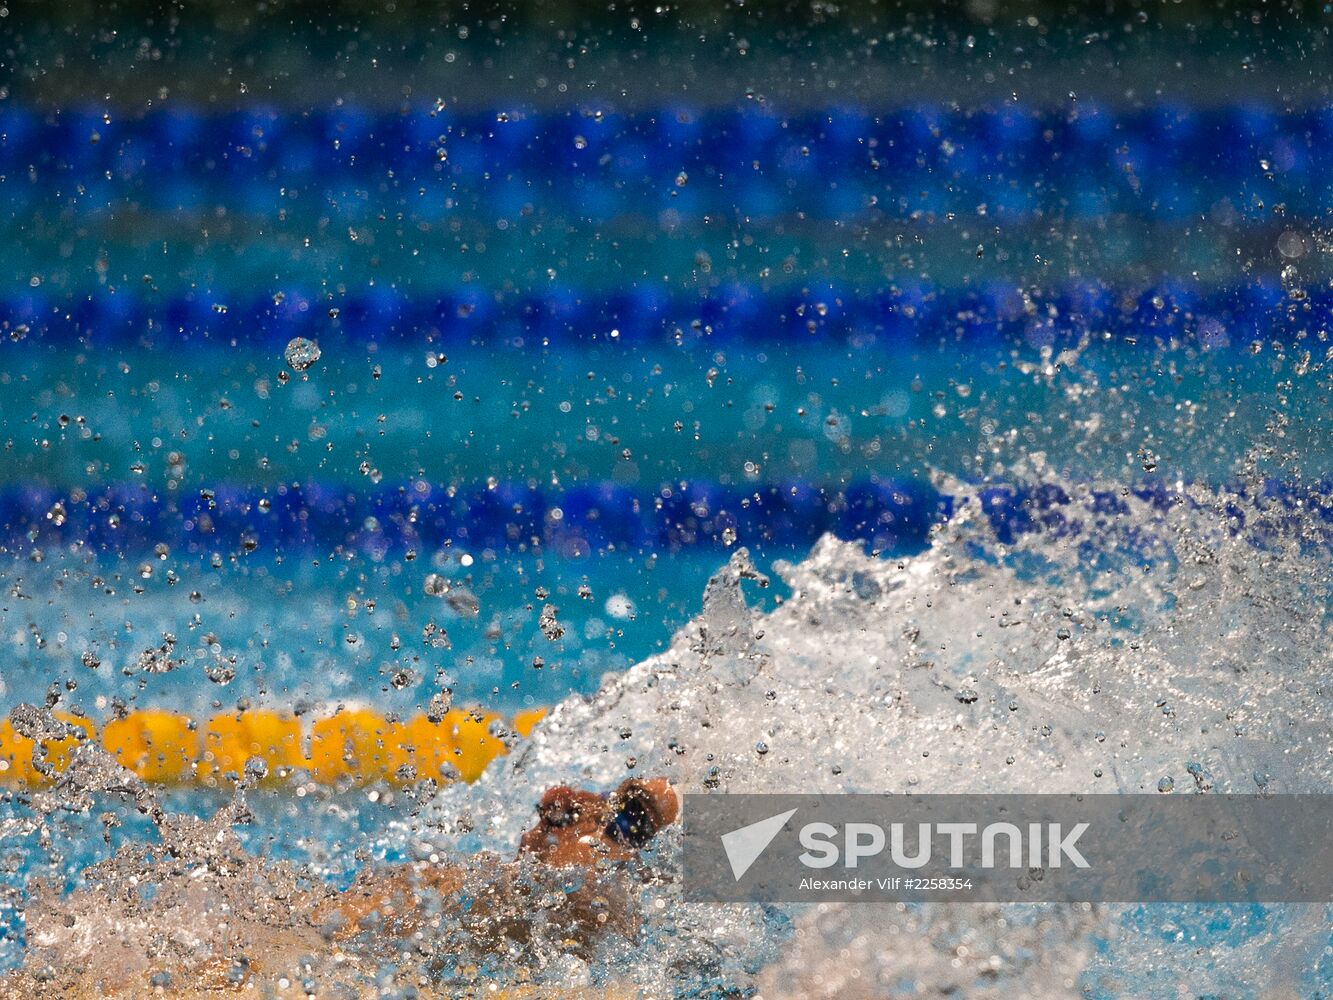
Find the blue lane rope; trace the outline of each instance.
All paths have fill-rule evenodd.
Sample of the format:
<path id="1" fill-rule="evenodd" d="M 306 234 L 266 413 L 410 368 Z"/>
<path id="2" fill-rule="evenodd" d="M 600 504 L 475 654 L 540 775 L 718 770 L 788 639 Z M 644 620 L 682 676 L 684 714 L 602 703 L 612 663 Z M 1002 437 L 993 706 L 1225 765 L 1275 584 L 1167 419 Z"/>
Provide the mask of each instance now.
<path id="1" fill-rule="evenodd" d="M 1241 287 L 1208 289 L 1170 282 L 1124 289 L 1084 282 L 1024 294 L 1011 283 L 955 291 L 906 280 L 871 289 L 819 281 L 798 289 L 769 289 L 738 282 L 725 283 L 707 293 L 668 294 L 659 287 L 640 286 L 609 294 L 560 290 L 538 294 L 489 294 L 475 290 L 404 295 L 384 288 L 351 293 L 330 302 L 304 290 L 279 288 L 262 295 L 219 290 L 176 297 L 138 297 L 131 291 L 45 295 L 40 290 L 0 295 L 0 351 L 15 343 L 80 339 L 105 346 L 165 346 L 185 342 L 283 345 L 298 335 L 330 343 L 501 344 L 533 351 L 550 344 L 689 344 L 711 340 L 806 344 L 813 340 L 834 341 L 857 350 L 874 350 L 894 341 L 975 344 L 1003 340 L 1035 347 L 1076 343 L 1084 334 L 1105 335 L 1149 345 L 1169 341 L 1212 349 L 1246 349 L 1253 342 L 1333 324 L 1333 288 L 1304 287 L 1297 302 L 1274 280 L 1257 279 Z"/>
<path id="2" fill-rule="evenodd" d="M 0 540 L 11 552 L 82 544 L 99 553 L 122 554 L 148 550 L 162 542 L 178 552 L 205 555 L 253 546 L 275 551 L 342 548 L 353 551 L 384 552 L 457 546 L 465 550 L 580 552 L 585 555 L 611 547 L 622 552 L 726 549 L 734 545 L 783 547 L 809 544 L 828 531 L 886 552 L 923 545 L 932 526 L 951 510 L 953 501 L 922 482 L 892 479 L 825 488 L 805 481 L 740 487 L 698 481 L 646 493 L 610 484 L 595 484 L 554 492 L 511 483 L 454 490 L 421 482 L 354 491 L 330 483 L 257 489 L 221 486 L 207 491 L 167 495 L 143 487 L 113 486 L 82 492 L 34 487 L 0 489 Z M 1096 491 L 1079 501 L 1054 484 L 1031 487 L 1000 485 L 979 487 L 976 495 L 1002 542 L 1032 530 L 1059 531 L 1063 509 L 1080 502 L 1109 517 L 1124 508 L 1124 496 L 1114 491 Z M 1272 512 L 1312 513 L 1333 527 L 1333 483 L 1298 486 L 1274 481 L 1264 487 L 1264 501 Z M 1134 485 L 1130 493 L 1164 511 L 1189 499 L 1161 481 L 1148 480 Z M 1243 512 L 1235 510 L 1235 529 L 1243 528 Z"/>
<path id="3" fill-rule="evenodd" d="M 669 550 L 748 544 L 792 545 L 812 542 L 827 530 L 889 548 L 921 543 L 939 512 L 939 497 L 926 485 L 904 480 L 860 483 L 828 489 L 806 482 L 729 487 L 709 482 L 677 483 L 649 493 L 605 483 L 548 491 L 513 483 L 452 489 L 421 481 L 356 491 L 334 484 L 305 484 L 258 490 L 224 486 L 174 495 L 126 485 L 75 492 L 31 486 L 0 489 L 0 522 L 5 546 L 14 551 L 82 543 L 98 553 L 129 553 L 165 543 L 177 551 L 207 553 L 245 546 L 303 550 L 341 546 L 358 551 L 432 549 L 448 544 L 470 549 L 576 551 L 585 554 L 607 548 Z"/>
<path id="4" fill-rule="evenodd" d="M 92 109 L 47 113 L 8 102 L 0 113 L 0 207 L 22 213 L 46 195 L 78 189 L 81 213 L 122 206 L 127 196 L 147 212 L 208 211 L 221 201 L 235 212 L 263 215 L 310 205 L 336 217 L 366 215 L 365 203 L 399 199 L 419 216 L 458 214 L 419 197 L 420 188 L 441 181 L 460 185 L 452 205 L 490 218 L 510 217 L 533 205 L 592 220 L 669 210 L 687 222 L 724 211 L 759 220 L 778 216 L 797 203 L 807 217 L 842 218 L 875 212 L 903 218 L 917 211 L 971 213 L 984 203 L 990 216 L 1093 218 L 1119 213 L 1158 219 L 1194 220 L 1227 197 L 1238 219 L 1261 219 L 1280 201 L 1290 216 L 1317 216 L 1333 205 L 1333 161 L 1322 153 L 1333 144 L 1333 110 L 1323 107 L 1286 111 L 1251 104 L 1207 109 L 1165 105 L 1141 109 L 1113 109 L 1087 104 L 1049 110 L 1011 106 L 963 112 L 938 107 L 878 108 L 843 106 L 793 114 L 749 106 L 701 111 L 681 107 L 623 113 L 603 108 L 563 113 L 418 107 L 385 111 L 353 107 L 311 112 L 265 108 L 217 114 L 179 107 L 125 117 Z M 305 189 L 305 202 L 287 196 Z"/>

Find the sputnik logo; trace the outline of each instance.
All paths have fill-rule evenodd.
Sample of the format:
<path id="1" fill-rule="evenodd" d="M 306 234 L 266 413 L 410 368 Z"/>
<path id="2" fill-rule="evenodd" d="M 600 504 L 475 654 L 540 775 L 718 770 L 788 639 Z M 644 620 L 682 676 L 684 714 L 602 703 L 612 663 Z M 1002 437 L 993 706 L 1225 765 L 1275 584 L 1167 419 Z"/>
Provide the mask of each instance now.
<path id="1" fill-rule="evenodd" d="M 798 810 L 794 808 L 787 811 L 721 835 L 721 841 L 731 867 L 735 881 L 739 881 L 791 818 Z"/>

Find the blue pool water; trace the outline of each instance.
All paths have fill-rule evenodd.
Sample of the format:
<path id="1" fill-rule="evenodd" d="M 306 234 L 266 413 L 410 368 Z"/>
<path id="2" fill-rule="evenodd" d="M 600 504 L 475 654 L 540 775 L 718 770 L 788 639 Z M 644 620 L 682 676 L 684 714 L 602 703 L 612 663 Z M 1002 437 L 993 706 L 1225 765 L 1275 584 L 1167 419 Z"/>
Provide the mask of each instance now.
<path id="1" fill-rule="evenodd" d="M 250 15 L 152 57 L 156 19 L 135 17 L 40 73 L 61 36 L 4 11 L 20 70 L 0 100 L 0 709 L 28 703 L 104 720 L 151 708 L 203 717 L 260 707 L 317 718 L 344 704 L 407 720 L 439 696 L 506 715 L 567 702 L 554 741 L 519 745 L 476 786 L 267 789 L 249 792 L 245 849 L 341 887 L 369 865 L 512 848 L 545 783 L 612 786 L 629 771 L 736 789 L 841 781 L 836 790 L 958 790 L 959 776 L 999 786 L 967 753 L 993 737 L 943 713 L 895 729 L 880 694 L 901 636 L 931 632 L 940 676 L 1040 676 L 1054 655 L 1037 640 L 982 641 L 981 627 L 1015 596 L 1046 609 L 1077 651 L 1061 678 L 1127 691 L 1101 724 L 1114 738 L 1019 754 L 1008 780 L 1028 790 L 1140 791 L 1238 739 L 1290 790 L 1328 791 L 1331 476 L 1329 328 L 1333 318 L 1333 110 L 1306 78 L 1324 50 L 1318 31 L 1295 45 L 1255 13 L 1252 29 L 1171 22 L 1144 42 L 1146 18 L 1080 13 L 1058 38 L 1035 13 L 995 20 L 986 3 L 915 33 L 857 5 L 849 16 L 785 12 L 759 30 L 737 8 L 724 57 L 706 26 L 661 42 L 586 31 L 519 24 L 524 53 L 499 19 L 455 26 L 420 60 L 412 12 L 335 50 L 286 25 L 227 68 L 225 87 L 179 52 L 252 38 Z M 710 922 L 662 891 L 639 939 L 580 964 L 556 948 L 532 963 L 538 985 L 603 987 L 629 967 L 645 995 L 812 995 L 844 945 L 888 997 L 949 987 L 967 996 L 1261 996 L 1269 949 L 1287 996 L 1333 993 L 1327 908 L 1146 906 L 1032 922 L 923 912 L 903 933 L 940 961 L 919 967 L 838 914 L 771 910 Z M 106 787 L 88 800 L 0 785 L 0 968 L 24 966 L 36 880 L 80 889 L 88 865 L 170 836 Z M 710 577 L 742 548 L 774 582 L 743 589 L 769 630 L 774 696 L 692 670 L 692 627 Z M 231 807 L 230 793 L 178 787 L 160 793 L 168 811 L 203 816 Z M 955 932 L 1004 967 L 951 981 Z M 1218 789 L 1252 793 L 1260 768 L 1217 765 Z M 685 759 L 671 711 L 690 704 L 700 751 Z M 505 985 L 532 959 L 490 956 L 487 976 Z M 625 681 L 660 668 L 677 703 Z M 824 947 L 784 980 L 790 942 Z M 816 719 L 849 706 L 845 742 Z M 1023 963 L 1068 964 L 1068 981 Z M 1074 684 L 1055 694 L 1083 706 L 1089 693 Z M 648 715 L 620 719 L 613 695 Z M 855 549 L 815 548 L 830 533 Z"/>

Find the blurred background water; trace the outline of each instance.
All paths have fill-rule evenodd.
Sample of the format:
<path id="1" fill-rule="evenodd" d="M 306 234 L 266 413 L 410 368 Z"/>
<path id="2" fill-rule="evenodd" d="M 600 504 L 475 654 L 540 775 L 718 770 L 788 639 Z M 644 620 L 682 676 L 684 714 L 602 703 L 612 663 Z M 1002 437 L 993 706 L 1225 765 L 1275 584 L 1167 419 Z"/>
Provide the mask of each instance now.
<path id="1" fill-rule="evenodd" d="M 934 476 L 982 485 L 1051 477 L 1153 493 L 1183 482 L 1247 484 L 1283 497 L 1322 496 L 1330 472 L 1328 327 L 1333 308 L 1333 135 L 1327 6 L 1185 2 L 1081 8 L 1047 2 L 726 4 L 208 2 L 184 5 L 130 1 L 0 8 L 0 544 L 4 547 L 0 697 L 107 712 L 158 705 L 200 714 L 244 705 L 315 706 L 357 701 L 410 715 L 443 689 L 457 702 L 508 710 L 552 703 L 660 649 L 697 608 L 704 581 L 740 545 L 762 562 L 801 556 L 826 530 L 894 556 L 919 551 L 948 503 Z M 145 672 L 134 665 L 171 633 L 179 667 Z M 993 506 L 996 525 L 1029 517 L 1022 495 Z M 1049 391 L 1072 368 L 1097 394 Z M 539 618 L 555 604 L 564 635 L 549 641 Z"/>
<path id="2" fill-rule="evenodd" d="M 384 642 L 431 615 L 420 581 L 442 567 L 478 597 L 476 616 L 445 611 L 453 655 L 411 665 L 419 677 L 444 668 L 460 698 L 546 702 L 658 647 L 695 607 L 700 584 L 728 546 L 789 554 L 830 529 L 888 551 L 918 547 L 938 506 L 928 474 L 991 475 L 986 452 L 1019 413 L 1029 449 L 1076 478 L 1227 480 L 1282 397 L 1309 474 L 1327 472 L 1326 397 L 1284 383 L 1273 345 L 1322 359 L 1329 312 L 1333 119 L 1320 66 L 1329 17 L 1317 6 L 1235 13 L 1196 3 L 1075 14 L 1050 5 L 599 8 L 595 4 L 345 7 L 208 4 L 187 10 L 136 3 L 10 12 L 0 132 L 0 222 L 8 235 L 0 295 L 4 526 L 7 550 L 48 564 L 22 570 L 30 590 L 47 593 L 67 560 L 101 567 L 78 601 L 11 603 L 2 613 L 15 649 L 3 682 L 13 697 L 36 698 L 51 662 L 119 629 L 109 607 L 130 601 L 140 641 L 199 617 L 245 663 L 230 691 L 164 678 L 152 696 L 178 702 L 302 688 L 308 676 L 278 662 L 317 660 L 343 685 L 375 684 L 397 664 Z M 1125 382 L 1126 410 L 1095 434 L 1070 435 L 1078 415 L 1031 386 L 1015 363 L 1088 342 L 1085 363 Z M 592 597 L 557 602 L 575 624 L 547 672 L 532 671 L 535 588 L 574 594 L 586 582 Z M 320 359 L 299 374 L 284 366 L 283 349 L 296 336 L 318 342 Z M 275 596 L 262 639 L 237 577 Z"/>

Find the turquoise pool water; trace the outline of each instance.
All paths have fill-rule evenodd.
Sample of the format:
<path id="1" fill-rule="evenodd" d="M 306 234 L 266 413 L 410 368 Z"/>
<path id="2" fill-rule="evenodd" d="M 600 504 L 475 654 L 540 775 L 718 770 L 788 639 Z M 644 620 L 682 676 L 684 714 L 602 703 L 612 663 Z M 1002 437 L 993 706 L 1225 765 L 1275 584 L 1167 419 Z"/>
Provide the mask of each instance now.
<path id="1" fill-rule="evenodd" d="M 153 10 L 2 12 L 8 52 L 0 115 L 0 707 L 30 704 L 103 722 L 159 708 L 194 719 L 266 709 L 310 719 L 361 706 L 396 724 L 441 703 L 514 714 L 564 703 L 552 740 L 521 743 L 475 787 L 396 781 L 252 789 L 236 834 L 249 852 L 341 887 L 369 865 L 512 849 L 544 784 L 614 786 L 625 773 L 668 773 L 691 790 L 809 783 L 865 792 L 1000 781 L 978 763 L 1002 738 L 956 705 L 889 726 L 917 683 L 898 644 L 926 632 L 940 677 L 1025 684 L 1070 712 L 1123 685 L 1091 741 L 1029 723 L 1007 780 L 1026 789 L 1141 792 L 1205 759 L 1220 791 L 1327 790 L 1331 317 L 1333 313 L 1333 117 L 1322 89 L 1328 10 L 1224 14 L 1196 4 L 1104 14 L 985 3 L 962 8 L 602 9 L 320 11 L 210 2 L 178 21 Z M 884 997 L 948 988 L 967 996 L 1263 996 L 1270 963 L 1290 996 L 1333 991 L 1326 908 L 1145 906 L 1043 918 L 911 910 L 893 916 L 931 963 L 872 940 L 863 918 L 771 908 L 716 921 L 656 889 L 643 899 L 644 934 L 588 958 L 543 939 L 544 952 L 486 957 L 484 982 L 601 989 L 628 968 L 644 996 L 810 995 L 844 948 Z M 169 837 L 115 787 L 30 789 L 16 780 L 0 777 L 0 967 L 31 965 L 29 918 L 38 879 L 82 889 L 88 865 Z M 694 627 L 709 579 L 742 548 L 774 582 L 743 588 L 766 630 L 773 696 L 698 668 Z M 1021 597 L 1060 639 L 982 640 L 981 627 Z M 160 792 L 168 812 L 203 816 L 233 805 L 230 793 L 191 787 Z M 475 983 L 437 953 L 396 996 Z M 960 940 L 1001 969 L 957 972 Z M 818 942 L 815 956 L 783 978 L 796 942 Z M 179 883 L 135 870 L 166 897 Z M 816 718 L 846 712 L 844 737 Z M 829 533 L 855 549 L 816 549 Z"/>

